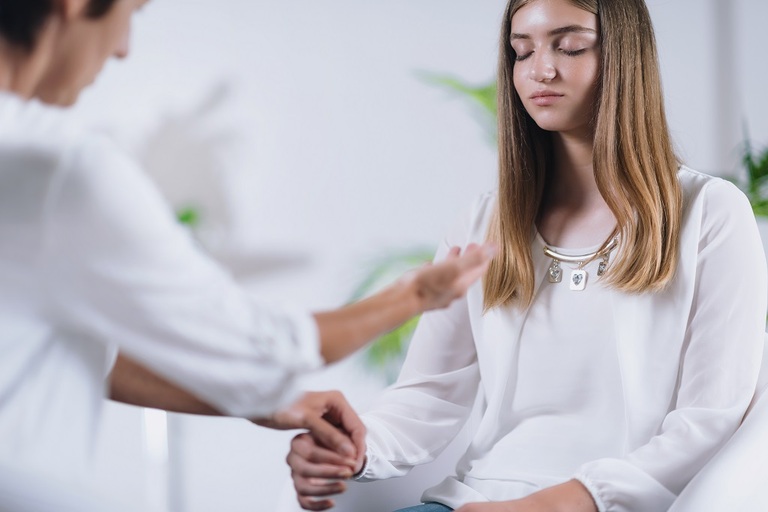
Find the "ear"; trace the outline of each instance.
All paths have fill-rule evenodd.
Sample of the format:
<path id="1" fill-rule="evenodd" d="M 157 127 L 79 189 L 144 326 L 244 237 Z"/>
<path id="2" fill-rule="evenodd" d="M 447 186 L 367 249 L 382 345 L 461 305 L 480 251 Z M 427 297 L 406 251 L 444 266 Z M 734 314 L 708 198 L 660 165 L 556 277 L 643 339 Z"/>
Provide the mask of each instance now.
<path id="1" fill-rule="evenodd" d="M 87 8 L 91 0 L 54 0 L 55 7 L 58 14 L 68 21 L 84 16 Z"/>

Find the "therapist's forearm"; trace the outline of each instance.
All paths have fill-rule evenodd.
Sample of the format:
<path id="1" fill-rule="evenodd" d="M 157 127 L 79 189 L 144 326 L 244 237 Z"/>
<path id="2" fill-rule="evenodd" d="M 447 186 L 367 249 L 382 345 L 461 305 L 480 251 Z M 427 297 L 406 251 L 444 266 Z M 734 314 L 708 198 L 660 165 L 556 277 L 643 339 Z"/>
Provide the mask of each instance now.
<path id="1" fill-rule="evenodd" d="M 119 355 L 110 377 L 110 392 L 109 397 L 113 400 L 127 404 L 175 412 L 202 415 L 222 415 L 217 410 L 190 393 L 167 381 L 124 355 Z"/>
<path id="2" fill-rule="evenodd" d="M 405 283 L 399 283 L 369 298 L 333 311 L 314 314 L 319 331 L 321 346 L 321 354 L 327 364 L 336 362 L 365 345 L 369 341 L 397 327 L 421 311 L 411 286 Z"/>
<path id="3" fill-rule="evenodd" d="M 293 429 L 307 430 L 329 447 L 352 458 L 356 457 L 364 445 L 365 427 L 342 394 L 336 391 L 306 393 L 293 403 L 266 417 L 250 418 L 254 423 L 268 428 L 284 430 Z M 129 404 L 175 412 L 204 415 L 221 415 L 216 409 L 189 393 L 163 379 L 127 357 L 120 355 L 111 374 L 110 397 L 114 400 Z"/>

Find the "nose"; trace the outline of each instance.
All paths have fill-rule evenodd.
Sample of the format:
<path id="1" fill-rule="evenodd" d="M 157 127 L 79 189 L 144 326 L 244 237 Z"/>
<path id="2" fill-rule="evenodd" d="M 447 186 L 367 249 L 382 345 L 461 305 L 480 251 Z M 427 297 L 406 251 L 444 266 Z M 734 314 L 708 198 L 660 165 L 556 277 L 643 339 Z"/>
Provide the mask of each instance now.
<path id="1" fill-rule="evenodd" d="M 530 70 L 530 78 L 538 82 L 547 82 L 552 80 L 558 75 L 553 61 L 551 57 L 540 52 L 537 52 L 532 55 L 533 61 Z"/>

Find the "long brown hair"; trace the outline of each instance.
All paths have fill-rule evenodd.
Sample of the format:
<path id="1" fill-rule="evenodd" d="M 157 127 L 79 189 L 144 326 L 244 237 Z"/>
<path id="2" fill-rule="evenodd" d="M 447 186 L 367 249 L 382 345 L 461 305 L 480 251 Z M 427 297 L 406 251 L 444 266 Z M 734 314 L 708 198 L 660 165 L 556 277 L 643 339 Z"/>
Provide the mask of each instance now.
<path id="1" fill-rule="evenodd" d="M 674 152 L 666 120 L 654 34 L 649 12 L 643 0 L 569 0 L 575 5 L 598 16 L 602 61 L 594 125 L 593 167 L 598 188 L 617 220 L 620 244 L 616 260 L 611 264 L 605 278 L 610 285 L 627 293 L 662 289 L 675 273 L 682 213 L 682 196 L 677 177 L 679 161 Z M 535 281 L 531 244 L 551 162 L 551 135 L 537 126 L 524 108 L 513 84 L 514 51 L 509 42 L 512 16 L 522 7 L 536 0 L 510 0 L 507 6 L 501 32 L 498 74 L 499 180 L 498 203 L 487 235 L 499 248 L 484 281 L 484 308 L 511 305 L 527 308 L 533 300 Z"/>

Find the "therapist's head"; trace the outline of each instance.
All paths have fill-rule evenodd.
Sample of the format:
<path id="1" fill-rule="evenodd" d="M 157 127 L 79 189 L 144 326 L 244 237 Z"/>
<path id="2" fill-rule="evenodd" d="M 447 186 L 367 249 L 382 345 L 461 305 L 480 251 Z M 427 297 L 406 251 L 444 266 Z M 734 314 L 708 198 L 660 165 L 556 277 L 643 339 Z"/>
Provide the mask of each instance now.
<path id="1" fill-rule="evenodd" d="M 146 0 L 0 0 L 0 70 L 3 74 L 0 78 L 5 88 L 29 98 L 37 98 L 47 103 L 65 106 L 73 104 L 83 89 L 95 80 L 106 61 L 111 57 L 124 58 L 129 52 L 131 16 Z"/>

